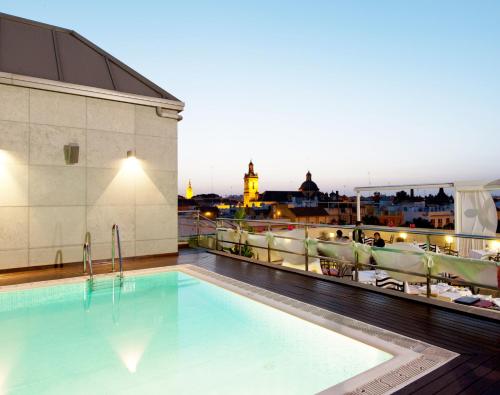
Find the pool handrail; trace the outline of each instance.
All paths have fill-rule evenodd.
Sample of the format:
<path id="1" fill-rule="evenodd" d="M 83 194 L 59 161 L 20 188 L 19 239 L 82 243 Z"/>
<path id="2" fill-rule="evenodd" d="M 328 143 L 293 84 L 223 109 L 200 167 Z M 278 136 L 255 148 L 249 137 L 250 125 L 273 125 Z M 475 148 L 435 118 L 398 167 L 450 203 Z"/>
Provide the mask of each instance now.
<path id="1" fill-rule="evenodd" d="M 120 237 L 119 228 L 118 224 L 113 224 L 112 229 L 112 269 L 113 273 L 115 270 L 115 254 L 116 256 L 115 246 L 119 247 L 118 248 L 118 252 L 119 264 L 120 275 L 119 273 L 120 278 L 123 278 L 123 263 Z"/>
<path id="2" fill-rule="evenodd" d="M 87 265 L 88 263 L 89 272 L 89 276 L 91 283 L 93 280 L 93 268 L 92 264 L 91 245 L 91 236 L 90 232 L 86 232 L 85 237 L 83 248 L 83 273 L 86 273 L 87 269 Z"/>

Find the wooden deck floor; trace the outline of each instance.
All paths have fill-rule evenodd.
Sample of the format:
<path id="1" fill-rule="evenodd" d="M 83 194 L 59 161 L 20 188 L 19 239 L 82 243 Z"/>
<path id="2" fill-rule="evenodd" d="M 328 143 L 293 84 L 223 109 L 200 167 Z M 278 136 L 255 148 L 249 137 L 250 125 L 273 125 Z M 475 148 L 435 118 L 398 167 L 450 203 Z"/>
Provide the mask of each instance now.
<path id="1" fill-rule="evenodd" d="M 400 394 L 500 394 L 500 324 L 486 318 L 474 317 L 445 309 L 349 286 L 322 280 L 233 259 L 193 250 L 185 250 L 177 257 L 150 258 L 130 260 L 125 261 L 125 269 L 132 269 L 191 263 L 223 275 L 285 295 L 352 318 L 460 353 L 461 355 L 445 365 L 399 391 Z M 0 274 L 0 285 L 12 284 L 50 279 L 71 277 L 81 275 L 81 266 L 69 265 L 62 268 L 52 268 L 34 271 L 27 271 Z M 106 264 L 97 265 L 96 272 L 109 272 L 110 266 Z"/>

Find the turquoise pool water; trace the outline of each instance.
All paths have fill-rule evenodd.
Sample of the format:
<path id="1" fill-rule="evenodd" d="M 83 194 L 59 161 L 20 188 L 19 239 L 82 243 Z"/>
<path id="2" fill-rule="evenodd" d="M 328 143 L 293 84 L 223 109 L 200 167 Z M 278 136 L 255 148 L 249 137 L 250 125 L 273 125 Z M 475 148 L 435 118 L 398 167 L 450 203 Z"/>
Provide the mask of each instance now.
<path id="1" fill-rule="evenodd" d="M 261 394 L 309 394 L 318 392 L 384 362 L 393 356 L 387 353 L 180 272 L 166 272 L 161 274 L 127 277 L 122 287 L 113 279 L 99 280 L 94 291 L 90 294 L 85 283 L 68 284 L 0 294 L 0 394 Z"/>

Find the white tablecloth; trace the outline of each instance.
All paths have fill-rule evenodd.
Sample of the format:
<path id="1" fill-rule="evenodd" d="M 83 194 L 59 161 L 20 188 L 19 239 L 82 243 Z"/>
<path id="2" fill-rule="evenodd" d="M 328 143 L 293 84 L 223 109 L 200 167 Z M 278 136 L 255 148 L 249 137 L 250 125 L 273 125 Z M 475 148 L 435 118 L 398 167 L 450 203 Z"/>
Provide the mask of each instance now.
<path id="1" fill-rule="evenodd" d="M 474 250 L 470 250 L 469 255 L 470 258 L 477 259 L 483 259 L 483 258 L 496 255 L 496 251 L 477 250 L 473 249 Z"/>
<path id="2" fill-rule="evenodd" d="M 375 284 L 376 280 L 376 279 L 380 279 L 384 278 L 389 277 L 387 273 L 385 271 L 377 270 L 368 270 L 364 271 L 358 271 L 358 281 L 362 283 L 369 284 Z"/>

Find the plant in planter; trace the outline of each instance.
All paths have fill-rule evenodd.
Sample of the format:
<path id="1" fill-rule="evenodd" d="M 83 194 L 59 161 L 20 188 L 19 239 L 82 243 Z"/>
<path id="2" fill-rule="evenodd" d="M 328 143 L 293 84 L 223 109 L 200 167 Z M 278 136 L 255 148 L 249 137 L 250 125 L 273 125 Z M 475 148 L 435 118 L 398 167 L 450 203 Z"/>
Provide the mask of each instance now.
<path id="1" fill-rule="evenodd" d="M 249 258 L 253 257 L 254 254 L 251 247 L 248 245 L 248 241 L 244 241 L 246 242 L 242 245 L 236 245 L 229 250 L 232 254 L 243 256 Z"/>

